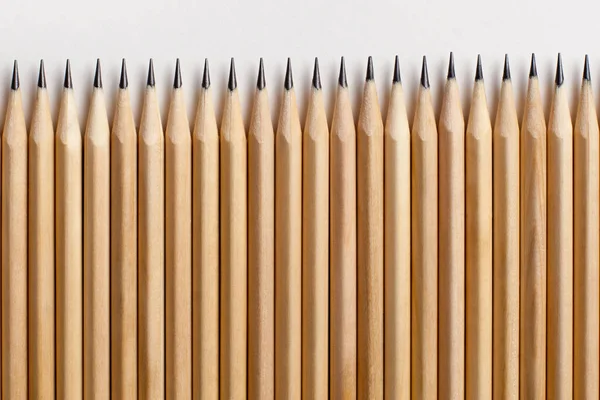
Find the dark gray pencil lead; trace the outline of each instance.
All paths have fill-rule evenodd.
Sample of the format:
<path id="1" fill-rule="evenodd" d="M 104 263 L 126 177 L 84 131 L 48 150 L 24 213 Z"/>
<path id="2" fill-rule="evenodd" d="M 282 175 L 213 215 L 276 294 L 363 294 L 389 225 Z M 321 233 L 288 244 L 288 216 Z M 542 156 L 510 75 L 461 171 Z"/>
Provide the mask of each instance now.
<path id="1" fill-rule="evenodd" d="M 231 92 L 232 91 L 236 90 L 237 86 L 237 80 L 236 76 L 234 58 L 232 57 L 231 59 L 229 77 L 228 84 L 228 88 Z"/>
<path id="2" fill-rule="evenodd" d="M 503 73 L 503 78 L 502 76 L 503 81 L 506 80 L 511 80 L 511 75 L 510 71 L 509 58 L 507 54 L 505 54 L 504 64 Z"/>
<path id="3" fill-rule="evenodd" d="M 427 63 L 426 56 L 423 56 L 422 67 L 420 82 L 422 87 L 426 89 L 428 89 L 430 86 L 428 74 Z"/>
<path id="4" fill-rule="evenodd" d="M 322 89 L 320 74 L 318 58 L 316 57 L 315 56 L 314 67 L 314 68 L 312 80 L 312 87 L 318 90 Z"/>
<path id="5" fill-rule="evenodd" d="M 70 61 L 71 60 L 67 59 L 64 80 L 64 88 L 71 89 L 73 88 L 72 82 L 71 69 Z"/>
<path id="6" fill-rule="evenodd" d="M 174 79 L 173 88 L 177 89 L 182 87 L 181 67 L 179 58 L 177 58 L 176 61 L 175 74 Z"/>
<path id="7" fill-rule="evenodd" d="M 153 60 L 154 59 L 150 58 L 149 62 L 147 78 L 147 86 L 150 87 L 155 87 L 155 76 Z"/>
<path id="8" fill-rule="evenodd" d="M 589 57 L 587 54 L 585 55 L 584 68 L 583 79 L 588 82 L 591 81 L 591 74 L 589 62 Z"/>
<path id="9" fill-rule="evenodd" d="M 483 76 L 482 63 L 481 56 L 479 53 L 477 57 L 476 73 L 475 77 L 475 81 L 479 81 L 483 80 Z"/>
<path id="10" fill-rule="evenodd" d="M 374 80 L 374 70 L 372 58 L 373 57 L 369 56 L 368 59 L 366 75 L 366 81 L 370 81 Z"/>
<path id="11" fill-rule="evenodd" d="M 348 87 L 346 72 L 345 63 L 344 57 L 342 56 L 341 58 L 339 75 L 338 82 L 341 87 L 346 88 Z"/>
<path id="12" fill-rule="evenodd" d="M 96 67 L 95 71 L 94 78 L 93 86 L 96 88 L 102 88 L 103 86 L 102 80 L 101 71 L 100 59 L 98 58 L 96 63 Z"/>
<path id="13" fill-rule="evenodd" d="M 46 83 L 45 68 L 43 58 L 40 62 L 37 87 L 38 86 L 40 88 L 47 88 Z"/>
<path id="14" fill-rule="evenodd" d="M 124 58 L 122 60 L 122 66 L 121 70 L 119 87 L 120 89 L 124 89 L 128 88 L 128 78 L 127 73 L 126 62 Z"/>
<path id="15" fill-rule="evenodd" d="M 264 64 L 262 56 L 259 61 L 259 68 L 257 80 L 257 89 L 259 90 L 263 90 L 266 86 L 266 82 L 264 70 Z"/>
<path id="16" fill-rule="evenodd" d="M 11 85 L 11 89 L 14 90 L 18 90 L 20 86 L 20 81 L 18 69 L 18 64 L 17 60 L 14 60 L 13 71 Z"/>
<path id="17" fill-rule="evenodd" d="M 400 71 L 399 58 L 397 54 L 395 57 L 395 63 L 394 68 L 393 79 L 392 83 L 394 84 L 397 83 L 401 83 L 401 76 Z"/>
<path id="18" fill-rule="evenodd" d="M 532 53 L 531 60 L 530 70 L 529 75 L 530 78 L 537 77 L 537 69 L 535 55 L 536 54 Z"/>
<path id="19" fill-rule="evenodd" d="M 292 73 L 291 60 L 289 57 L 287 60 L 287 64 L 285 78 L 284 84 L 285 90 L 291 90 L 293 87 L 293 80 Z"/>
<path id="20" fill-rule="evenodd" d="M 207 89 L 210 87 L 211 83 L 210 79 L 209 66 L 208 60 L 209 59 L 205 58 L 204 68 L 203 75 L 202 84 L 202 88 Z"/>
<path id="21" fill-rule="evenodd" d="M 456 77 L 455 70 L 454 57 L 453 52 L 450 52 L 448 68 L 447 79 L 455 79 Z"/>
<path id="22" fill-rule="evenodd" d="M 555 81 L 556 86 L 559 87 L 564 83 L 564 77 L 563 68 L 562 57 L 560 53 L 558 53 L 556 70 Z"/>

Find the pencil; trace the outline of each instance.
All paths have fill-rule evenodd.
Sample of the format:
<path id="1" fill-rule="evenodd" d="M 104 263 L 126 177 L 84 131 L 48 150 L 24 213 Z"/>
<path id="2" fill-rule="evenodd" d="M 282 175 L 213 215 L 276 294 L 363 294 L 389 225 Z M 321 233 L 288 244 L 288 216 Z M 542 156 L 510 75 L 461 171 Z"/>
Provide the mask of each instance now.
<path id="1" fill-rule="evenodd" d="M 437 399 L 437 354 L 438 298 L 437 294 L 438 276 L 438 227 L 437 223 L 438 195 L 437 131 L 434 112 L 432 104 L 426 60 L 424 56 L 421 77 L 411 138 L 411 165 L 412 169 L 411 178 L 411 227 L 412 283 L 411 294 L 412 298 L 411 315 L 411 380 L 412 399 Z"/>
<path id="2" fill-rule="evenodd" d="M 275 170 L 274 133 L 268 99 L 263 61 L 261 57 L 248 136 L 248 256 L 248 395 L 249 399 L 273 399 L 275 383 L 274 357 L 275 351 L 274 341 L 275 337 L 275 280 L 274 260 L 275 254 L 275 205 L 274 201 L 275 191 Z"/>
<path id="3" fill-rule="evenodd" d="M 138 387 L 139 398 L 165 398 L 165 246 L 165 158 L 164 137 L 155 84 L 153 60 L 150 59 L 139 130 L 138 149 L 138 280 L 138 374 L 139 378 Z"/>
<path id="4" fill-rule="evenodd" d="M 385 337 L 384 368 L 385 398 L 392 399 L 409 400 L 411 391 L 410 380 L 410 341 L 411 317 L 410 300 L 411 296 L 410 271 L 411 250 L 410 245 L 411 208 L 410 187 L 411 158 L 410 153 L 410 132 L 402 83 L 398 56 L 396 56 L 384 134 L 385 160 L 384 174 L 385 238 L 384 244 L 385 256 L 385 286 L 384 290 L 385 300 Z"/>
<path id="5" fill-rule="evenodd" d="M 328 356 L 329 340 L 328 335 L 329 307 L 329 132 L 325 110 L 318 60 L 315 57 L 315 62 L 310 95 L 303 137 L 302 230 L 302 397 L 306 399 L 328 399 Z"/>
<path id="6" fill-rule="evenodd" d="M 110 185 L 110 131 L 104 97 L 100 61 L 97 61 L 91 100 L 83 142 L 84 160 L 83 168 L 84 180 L 83 210 L 84 244 L 84 359 L 84 399 L 110 399 L 110 393 Z"/>
<path id="7" fill-rule="evenodd" d="M 56 231 L 56 348 L 56 396 L 61 399 L 77 399 L 82 397 L 83 391 L 83 245 L 82 237 L 83 231 L 83 141 L 78 119 L 71 76 L 70 62 L 67 60 L 64 84 L 56 132 Z"/>
<path id="8" fill-rule="evenodd" d="M 492 241 L 492 187 L 492 128 L 488 110 L 481 60 L 478 54 L 474 86 L 466 132 L 466 312 L 466 399 L 492 399 L 492 364 L 493 294 L 492 267 L 493 256 Z"/>
<path id="9" fill-rule="evenodd" d="M 383 124 L 375 85 L 372 58 L 369 56 L 365 83 L 357 128 L 357 223 L 358 251 L 357 255 L 358 299 L 358 398 L 383 399 L 383 305 L 384 301 L 383 290 L 383 243 L 384 237 L 383 216 L 384 212 L 383 203 L 384 198 L 383 181 Z"/>
<path id="10" fill-rule="evenodd" d="M 356 399 L 357 381 L 357 290 L 356 251 L 357 247 L 356 202 L 356 132 L 346 74 L 344 59 L 342 56 L 330 135 L 330 309 L 330 370 L 330 397 L 336 399 Z"/>
<path id="11" fill-rule="evenodd" d="M 546 178 L 546 127 L 541 100 L 535 59 L 533 54 L 521 132 L 521 151 L 520 180 L 522 188 L 521 197 L 520 239 L 521 243 L 521 275 L 520 296 L 521 300 L 520 317 L 520 397 L 530 399 L 545 398 L 546 394 L 546 234 Z"/>
<path id="12" fill-rule="evenodd" d="M 2 138 L 2 259 L 2 398 L 11 399 L 28 399 L 28 379 L 27 320 L 27 193 L 27 135 L 25 119 L 23 114 L 18 66 L 15 60 Z"/>
<path id="13" fill-rule="evenodd" d="M 465 125 L 455 72 L 453 55 L 451 52 L 439 123 L 439 245 L 439 281 L 438 285 L 439 307 L 439 362 L 438 390 L 451 398 L 464 398 L 465 366 L 465 196 Z"/>
<path id="14" fill-rule="evenodd" d="M 514 100 L 508 56 L 505 56 L 504 69 L 500 94 L 493 132 L 493 282 L 493 398 L 507 398 L 516 399 L 519 395 L 519 224 L 519 127 Z"/>
<path id="15" fill-rule="evenodd" d="M 600 223 L 598 207 L 599 199 L 599 132 L 595 101 L 594 101 L 588 55 L 585 56 L 585 64 L 574 132 L 574 205 L 574 280 L 575 284 L 574 297 L 574 389 L 573 394 L 574 398 L 598 398 L 600 391 L 598 378 L 600 369 L 599 352 L 600 325 L 599 318 L 599 251 L 598 247 Z"/>
<path id="16" fill-rule="evenodd" d="M 220 398 L 233 399 L 244 398 L 246 394 L 247 336 L 247 141 L 240 106 L 234 62 L 232 58 L 227 91 L 221 126 L 220 150 L 221 208 L 220 231 L 221 243 L 221 287 L 220 394 Z"/>
<path id="17" fill-rule="evenodd" d="M 119 399 L 137 399 L 137 204 L 137 137 L 129 97 L 126 64 L 123 58 L 111 135 L 111 175 L 110 179 L 111 191 L 111 228 L 111 274 L 111 391 L 112 397 Z"/>
<path id="18" fill-rule="evenodd" d="M 561 57 L 559 53 L 558 57 L 554 92 L 548 125 L 548 193 L 547 197 L 548 205 L 548 252 L 547 277 L 548 281 L 547 346 L 547 391 L 548 399 L 568 399 L 573 397 L 573 250 L 573 130 L 566 90 L 563 86 L 564 77 Z"/>
<path id="19" fill-rule="evenodd" d="M 219 136 L 211 94 L 208 62 L 206 59 L 192 138 L 193 154 L 193 191 L 192 195 L 193 231 L 192 235 L 193 245 L 192 253 L 193 261 L 192 279 L 193 283 L 193 325 L 192 329 L 193 339 L 192 347 L 193 355 L 193 394 L 196 398 L 217 400 L 219 392 L 219 356 Z"/>
<path id="20" fill-rule="evenodd" d="M 29 135 L 28 180 L 28 219 L 29 305 L 29 395 L 34 399 L 53 399 L 55 392 L 55 334 L 54 279 L 55 275 L 54 252 L 54 131 L 46 83 L 44 64 L 42 59 L 40 66 L 33 113 Z"/>
<path id="21" fill-rule="evenodd" d="M 192 230 L 191 219 L 192 215 L 191 134 L 183 94 L 180 61 L 177 59 L 173 86 L 165 136 L 166 162 L 166 205 L 165 209 L 166 221 L 166 380 L 167 398 L 191 399 L 192 384 L 191 380 L 192 358 L 192 328 L 191 324 L 192 308 L 192 285 L 191 281 L 192 245 L 191 238 Z"/>
<path id="22" fill-rule="evenodd" d="M 275 398 L 299 399 L 301 394 L 301 303 L 302 277 L 301 264 L 302 250 L 302 135 L 294 91 L 290 59 L 288 58 L 283 95 L 275 141 L 275 234 L 275 267 L 276 271 L 275 280 Z"/>

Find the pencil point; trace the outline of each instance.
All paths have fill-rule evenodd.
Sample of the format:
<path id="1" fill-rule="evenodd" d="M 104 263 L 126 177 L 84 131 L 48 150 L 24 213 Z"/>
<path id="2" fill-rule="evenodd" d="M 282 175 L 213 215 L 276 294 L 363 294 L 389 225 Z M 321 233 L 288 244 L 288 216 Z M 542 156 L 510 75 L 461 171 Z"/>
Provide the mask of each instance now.
<path id="1" fill-rule="evenodd" d="M 482 55 L 478 54 L 477 59 L 476 73 L 475 77 L 475 81 L 479 81 L 483 80 L 483 74 L 482 65 L 481 56 Z"/>
<path id="2" fill-rule="evenodd" d="M 257 89 L 259 90 L 263 90 L 266 86 L 266 81 L 264 71 L 264 64 L 262 56 L 259 61 L 259 68 L 257 80 Z"/>
<path id="3" fill-rule="evenodd" d="M 422 87 L 426 89 L 428 89 L 430 86 L 428 74 L 427 63 L 426 56 L 423 56 L 422 68 L 420 82 Z"/>
<path id="4" fill-rule="evenodd" d="M 508 54 L 505 54 L 504 64 L 503 73 L 503 78 L 502 76 L 503 81 L 506 80 L 511 80 L 511 76 L 510 69 Z"/>
<path id="5" fill-rule="evenodd" d="M 292 74 L 291 59 L 289 58 L 288 57 L 287 62 L 286 72 L 284 84 L 285 90 L 289 90 L 293 88 L 293 79 Z"/>
<path id="6" fill-rule="evenodd" d="M 319 58 L 315 57 L 314 68 L 312 81 L 312 85 L 315 89 L 319 90 L 322 89 L 320 74 L 318 59 Z"/>
<path id="7" fill-rule="evenodd" d="M 591 81 L 591 75 L 589 63 L 589 57 L 587 54 L 585 55 L 584 68 L 583 79 L 587 81 Z"/>
<path id="8" fill-rule="evenodd" d="M 122 65 L 119 85 L 120 89 L 126 89 L 128 86 L 128 78 L 127 73 L 126 62 L 124 58 L 122 60 Z"/>
<path id="9" fill-rule="evenodd" d="M 455 79 L 456 77 L 455 72 L 454 57 L 453 52 L 450 52 L 448 70 L 447 77 L 448 81 L 450 79 Z"/>
<path id="10" fill-rule="evenodd" d="M 101 73 L 100 59 L 98 57 L 96 64 L 93 86 L 96 88 L 101 88 L 103 87 Z"/>
<path id="11" fill-rule="evenodd" d="M 149 62 L 147 78 L 147 86 L 150 87 L 155 87 L 155 74 L 154 69 L 153 60 L 154 59 L 150 58 Z"/>
<path id="12" fill-rule="evenodd" d="M 392 83 L 394 84 L 397 83 L 401 83 L 401 78 L 399 60 L 399 58 L 396 54 L 395 59 L 395 64 L 394 68 L 393 79 Z"/>
<path id="13" fill-rule="evenodd" d="M 14 60 L 13 71 L 11 85 L 11 89 L 14 90 L 18 90 L 20 86 L 20 82 L 18 68 L 18 64 L 16 60 Z"/>
<path id="14" fill-rule="evenodd" d="M 234 58 L 232 57 L 231 59 L 229 77 L 228 84 L 228 88 L 231 92 L 232 91 L 236 90 L 237 86 L 237 80 L 236 76 Z"/>
<path id="15" fill-rule="evenodd" d="M 39 69 L 38 82 L 37 84 L 39 88 L 46 88 L 46 80 L 44 63 L 43 59 L 41 60 L 40 61 L 40 65 Z"/>
<path id="16" fill-rule="evenodd" d="M 338 82 L 341 87 L 346 88 L 348 87 L 346 72 L 344 56 L 341 57 L 340 70 L 339 75 Z"/>
<path id="17" fill-rule="evenodd" d="M 561 87 L 564 82 L 564 75 L 563 70 L 562 57 L 560 53 L 558 53 L 556 71 L 555 82 L 556 86 Z"/>
<path id="18" fill-rule="evenodd" d="M 202 84 L 202 88 L 207 89 L 209 88 L 211 84 L 210 77 L 208 60 L 209 59 L 205 58 L 204 68 L 203 75 Z"/>
<path id="19" fill-rule="evenodd" d="M 67 59 L 64 80 L 64 88 L 71 89 L 73 88 L 72 82 L 71 69 L 70 61 L 71 60 Z"/>
<path id="20" fill-rule="evenodd" d="M 176 89 L 181 88 L 182 84 L 181 72 L 180 61 L 177 57 L 176 62 L 175 73 L 173 87 L 174 88 Z"/>
<path id="21" fill-rule="evenodd" d="M 529 75 L 530 78 L 537 77 L 537 69 L 535 55 L 536 54 L 532 53 L 531 60 L 530 70 Z"/>
<path id="22" fill-rule="evenodd" d="M 374 70 L 372 58 L 373 57 L 369 56 L 368 59 L 366 77 L 366 81 L 370 81 L 374 80 Z"/>

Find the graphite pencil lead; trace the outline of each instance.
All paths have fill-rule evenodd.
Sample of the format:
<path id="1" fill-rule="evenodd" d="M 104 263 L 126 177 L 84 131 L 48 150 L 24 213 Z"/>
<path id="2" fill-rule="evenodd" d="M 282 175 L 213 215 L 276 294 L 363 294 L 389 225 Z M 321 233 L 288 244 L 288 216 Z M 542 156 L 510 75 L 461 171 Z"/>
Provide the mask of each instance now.
<path id="1" fill-rule="evenodd" d="M 103 86 L 102 80 L 101 71 L 100 59 L 98 57 L 96 64 L 93 86 L 96 88 L 102 88 Z"/>
<path id="2" fill-rule="evenodd" d="M 420 82 L 422 87 L 426 89 L 428 89 L 430 86 L 428 74 L 427 63 L 426 56 L 423 56 L 422 68 Z"/>
<path id="3" fill-rule="evenodd" d="M 482 63 L 481 56 L 482 55 L 478 54 L 477 59 L 476 71 L 475 80 L 478 81 L 483 80 L 483 76 Z"/>
<path id="4" fill-rule="evenodd" d="M 536 54 L 532 53 L 531 60 L 530 70 L 529 75 L 530 78 L 537 77 L 537 69 L 535 55 Z"/>
<path id="5" fill-rule="evenodd" d="M 120 77 L 120 81 L 119 85 L 120 89 L 126 89 L 128 86 L 128 78 L 127 73 L 126 62 L 124 58 L 122 60 L 122 65 Z"/>
<path id="6" fill-rule="evenodd" d="M 231 59 L 229 77 L 228 83 L 228 87 L 229 91 L 233 91 L 236 90 L 237 86 L 237 80 L 236 76 L 234 58 L 232 57 Z"/>
<path id="7" fill-rule="evenodd" d="M 450 52 L 448 69 L 447 78 L 448 79 L 454 79 L 456 78 L 455 71 L 454 57 L 453 52 Z"/>
<path id="8" fill-rule="evenodd" d="M 177 57 L 176 62 L 175 73 L 173 87 L 176 89 L 181 88 L 182 84 L 181 71 L 180 61 Z"/>
<path id="9" fill-rule="evenodd" d="M 13 72 L 12 76 L 11 89 L 14 90 L 18 90 L 20 86 L 20 81 L 18 69 L 18 65 L 17 60 L 14 60 Z"/>
<path id="10" fill-rule="evenodd" d="M 209 88 L 211 84 L 210 77 L 208 60 L 209 59 L 205 58 L 204 68 L 203 75 L 202 84 L 202 88 L 207 89 Z"/>
<path id="11" fill-rule="evenodd" d="M 508 54 L 505 54 L 504 64 L 503 73 L 503 78 L 502 76 L 503 81 L 506 80 L 511 80 L 511 76 L 510 69 Z"/>
<path id="12" fill-rule="evenodd" d="M 155 87 L 155 76 L 154 69 L 153 60 L 154 59 L 150 58 L 149 62 L 147 78 L 147 86 L 150 87 Z"/>
<path id="13" fill-rule="evenodd" d="M 318 59 L 319 58 L 315 57 L 314 68 L 312 80 L 312 85 L 315 89 L 319 90 L 322 89 L 320 74 Z"/>
<path id="14" fill-rule="evenodd" d="M 373 57 L 369 56 L 368 59 L 366 75 L 366 81 L 370 81 L 374 80 L 374 70 L 372 58 Z"/>
<path id="15" fill-rule="evenodd" d="M 293 80 L 292 73 L 291 60 L 289 57 L 287 60 L 286 74 L 285 77 L 284 86 L 286 90 L 289 90 L 293 88 Z"/>
<path id="16" fill-rule="evenodd" d="M 396 54 L 395 59 L 395 63 L 394 67 L 393 80 L 392 82 L 393 84 L 397 83 L 401 83 L 401 78 L 399 60 L 399 58 Z"/>
<path id="17" fill-rule="evenodd" d="M 264 70 L 264 64 L 262 56 L 259 61 L 259 68 L 257 80 L 257 89 L 259 90 L 263 90 L 266 86 L 266 82 Z"/>
<path id="18" fill-rule="evenodd" d="M 589 61 L 589 57 L 586 53 L 585 57 L 584 66 L 583 79 L 587 81 L 591 81 L 591 75 Z"/>
<path id="19" fill-rule="evenodd" d="M 346 73 L 345 62 L 343 55 L 341 58 L 339 75 L 338 82 L 341 87 L 347 88 L 348 86 Z"/>
<path id="20" fill-rule="evenodd" d="M 40 65 L 39 70 L 38 81 L 37 86 L 40 88 L 46 88 L 46 81 L 45 68 L 43 59 L 41 60 L 40 61 Z"/>
<path id="21" fill-rule="evenodd" d="M 70 61 L 71 60 L 67 59 L 64 80 L 64 88 L 71 89 L 73 88 L 72 82 L 71 69 Z"/>
<path id="22" fill-rule="evenodd" d="M 560 53 L 558 53 L 556 70 L 555 81 L 556 86 L 561 87 L 564 82 L 564 77 L 563 68 L 562 57 Z"/>

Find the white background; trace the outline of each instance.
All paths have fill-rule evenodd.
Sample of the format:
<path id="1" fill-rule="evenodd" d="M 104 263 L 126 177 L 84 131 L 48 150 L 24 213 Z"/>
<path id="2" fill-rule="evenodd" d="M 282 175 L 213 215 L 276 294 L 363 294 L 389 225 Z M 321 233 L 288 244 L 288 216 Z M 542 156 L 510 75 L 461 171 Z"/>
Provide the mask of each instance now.
<path id="1" fill-rule="evenodd" d="M 221 115 L 221 101 L 226 85 L 230 57 L 235 57 L 239 87 L 247 125 L 249 118 L 259 57 L 264 57 L 273 119 L 276 123 L 287 56 L 292 58 L 295 85 L 302 119 L 305 114 L 314 56 L 319 56 L 328 114 L 331 119 L 340 55 L 346 57 L 349 84 L 354 95 L 355 119 L 363 82 L 367 56 L 373 56 L 381 106 L 385 117 L 394 55 L 400 55 L 403 83 L 408 96 L 409 116 L 411 121 L 422 56 L 427 54 L 435 107 L 438 114 L 449 51 L 454 51 L 466 119 L 468 113 L 476 56 L 481 52 L 491 115 L 495 115 L 504 52 L 509 54 L 519 110 L 522 105 L 531 51 L 536 53 L 547 115 L 549 107 L 557 52 L 563 52 L 566 83 L 571 95 L 571 109 L 575 112 L 584 54 L 590 52 L 593 78 L 600 77 L 599 10 L 594 1 L 518 0 L 489 1 L 483 0 L 328 0 L 210 0 L 146 0 L 142 1 L 114 0 L 91 1 L 75 0 L 6 0 L 0 10 L 0 118 L 4 116 L 13 58 L 19 61 L 25 108 L 28 124 L 35 92 L 39 59 L 45 60 L 55 123 L 66 58 L 71 59 L 80 123 L 84 128 L 96 57 L 101 58 L 107 105 L 111 119 L 121 60 L 126 57 L 135 119 L 138 125 L 149 56 L 154 58 L 163 119 L 165 125 L 175 59 L 181 58 L 190 124 L 193 118 L 204 58 L 209 59 L 217 117 Z"/>

